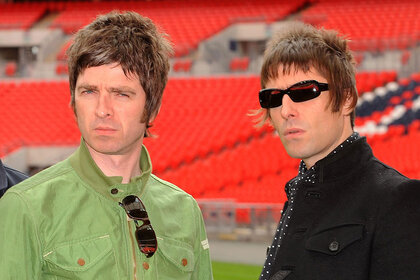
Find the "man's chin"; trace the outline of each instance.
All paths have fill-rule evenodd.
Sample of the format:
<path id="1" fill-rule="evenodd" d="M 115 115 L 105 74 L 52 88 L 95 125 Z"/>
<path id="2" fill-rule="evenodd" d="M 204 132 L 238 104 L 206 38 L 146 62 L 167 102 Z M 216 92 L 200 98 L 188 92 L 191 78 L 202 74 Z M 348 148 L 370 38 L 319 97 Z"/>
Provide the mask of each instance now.
<path id="1" fill-rule="evenodd" d="M 108 155 L 114 155 L 118 154 L 119 149 L 118 149 L 113 145 L 108 145 L 110 144 L 105 142 L 101 143 L 103 141 L 87 141 L 85 140 L 87 147 L 91 150 L 96 153 Z"/>
<path id="2" fill-rule="evenodd" d="M 302 159 L 306 157 L 307 156 L 307 152 L 306 152 L 302 149 L 298 147 L 294 146 L 293 147 L 287 146 L 289 147 L 285 147 L 285 149 L 287 153 L 290 157 L 298 159 Z"/>
<path id="3" fill-rule="evenodd" d="M 116 147 L 102 146 L 95 146 L 91 148 L 96 151 L 95 152 L 106 155 L 117 155 L 122 154 L 122 150 Z"/>

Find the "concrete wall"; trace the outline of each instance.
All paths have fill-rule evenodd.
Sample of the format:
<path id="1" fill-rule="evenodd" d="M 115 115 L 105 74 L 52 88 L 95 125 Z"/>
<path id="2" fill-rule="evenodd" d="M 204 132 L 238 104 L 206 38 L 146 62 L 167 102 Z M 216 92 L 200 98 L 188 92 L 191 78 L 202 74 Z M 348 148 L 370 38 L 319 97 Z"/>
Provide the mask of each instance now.
<path id="1" fill-rule="evenodd" d="M 77 148 L 77 146 L 30 146 L 28 147 L 24 147 L 9 154 L 2 160 L 5 164 L 11 167 L 22 171 L 27 173 L 31 167 L 37 167 L 42 168 L 50 166 L 56 163 L 65 159 L 74 152 Z"/>

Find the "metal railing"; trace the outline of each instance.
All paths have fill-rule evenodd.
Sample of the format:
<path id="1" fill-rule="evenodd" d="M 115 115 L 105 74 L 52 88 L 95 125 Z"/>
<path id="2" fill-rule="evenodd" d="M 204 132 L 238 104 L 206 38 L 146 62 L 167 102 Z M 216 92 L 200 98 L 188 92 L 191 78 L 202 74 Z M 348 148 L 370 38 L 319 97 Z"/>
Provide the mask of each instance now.
<path id="1" fill-rule="evenodd" d="M 198 202 L 201 208 L 206 227 L 207 233 L 210 237 L 214 238 L 234 240 L 265 240 L 272 237 L 279 221 L 283 207 L 283 203 L 274 204 L 270 203 L 241 203 L 237 202 L 233 199 L 200 199 Z"/>

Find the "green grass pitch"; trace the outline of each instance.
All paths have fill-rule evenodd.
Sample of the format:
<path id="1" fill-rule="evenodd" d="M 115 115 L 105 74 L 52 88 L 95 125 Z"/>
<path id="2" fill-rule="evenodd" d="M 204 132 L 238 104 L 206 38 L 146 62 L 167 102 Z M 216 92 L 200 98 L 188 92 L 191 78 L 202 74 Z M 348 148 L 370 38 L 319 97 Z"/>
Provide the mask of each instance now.
<path id="1" fill-rule="evenodd" d="M 262 266 L 256 265 L 251 265 L 231 263 L 219 262 L 213 261 L 212 264 L 214 280 L 256 280 L 258 279 L 262 269 Z"/>

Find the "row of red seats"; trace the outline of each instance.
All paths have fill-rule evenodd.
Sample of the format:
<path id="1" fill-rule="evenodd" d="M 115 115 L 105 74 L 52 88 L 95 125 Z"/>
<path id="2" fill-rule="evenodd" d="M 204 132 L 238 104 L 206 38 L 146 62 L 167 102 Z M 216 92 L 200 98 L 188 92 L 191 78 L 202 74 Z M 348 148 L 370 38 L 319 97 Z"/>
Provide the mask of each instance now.
<path id="1" fill-rule="evenodd" d="M 255 118 L 247 116 L 251 109 L 258 109 L 257 93 L 259 89 L 259 80 L 255 75 L 250 77 L 194 79 L 174 79 L 170 80 L 164 96 L 162 109 L 155 123 L 155 133 L 159 135 L 158 139 L 146 140 L 152 153 L 158 159 L 156 167 L 159 171 L 166 167 L 174 168 L 183 162 L 189 163 L 197 157 L 202 157 L 211 152 L 217 152 L 224 147 L 231 147 L 238 142 L 243 142 L 252 137 L 260 135 L 270 129 L 266 127 L 258 131 L 251 126 Z M 358 73 L 356 78 L 358 82 L 364 79 L 370 79 L 376 83 L 375 87 L 382 86 L 385 82 L 384 77 L 395 79 L 394 72 L 390 74 L 372 73 Z M 185 151 L 180 151 L 180 147 L 171 142 L 167 142 L 168 139 L 176 139 L 175 144 L 179 143 L 180 146 L 188 145 L 189 149 Z M 167 158 L 168 152 L 172 156 Z"/>
<path id="2" fill-rule="evenodd" d="M 375 145 L 377 143 L 383 143 L 390 139 L 398 138 L 407 134 L 416 134 L 420 129 L 420 120 L 415 120 L 409 125 L 393 125 L 389 126 L 387 131 L 386 132 L 382 134 L 378 133 L 379 134 L 374 134 L 366 135 L 367 139 L 367 140 L 371 145 Z"/>
<path id="3" fill-rule="evenodd" d="M 262 137 L 258 137 L 248 143 L 242 143 L 236 146 L 216 154 L 212 154 L 202 159 L 190 163 L 182 165 L 177 168 L 161 172 L 156 172 L 157 175 L 174 183 L 185 189 L 190 193 L 201 196 L 205 193 L 220 190 L 226 186 L 239 184 L 242 182 L 256 180 L 265 176 L 278 173 L 285 169 L 292 168 L 296 170 L 299 162 L 300 161 L 291 159 L 286 153 L 278 137 L 270 133 Z"/>
<path id="4" fill-rule="evenodd" d="M 405 49 L 415 45 L 420 38 L 420 21 L 418 15 L 420 11 L 420 6 L 418 2 L 409 0 L 396 1 L 381 1 L 380 5 L 375 1 L 343 1 L 319 1 L 306 10 L 302 12 L 302 20 L 323 26 L 328 29 L 334 29 L 347 36 L 352 40 L 351 47 L 354 50 L 375 50 L 383 51 L 387 49 Z"/>
<path id="5" fill-rule="evenodd" d="M 260 135 L 265 130 L 254 130 L 253 125 L 253 118 L 247 115 L 250 109 L 258 109 L 258 101 L 256 97 L 259 89 L 257 76 L 232 78 L 170 79 L 163 98 L 161 111 L 155 122 L 153 132 L 159 136 L 157 139 L 145 139 L 152 156 L 156 159 L 155 170 L 162 170 L 168 167 L 174 168 L 182 163 L 192 162 L 196 157 L 203 157 L 210 153 L 219 151 L 224 148 L 234 146 L 238 141 L 243 142 L 254 135 Z M 182 147 L 188 147 L 187 151 Z"/>
<path id="6" fill-rule="evenodd" d="M 366 92 L 371 91 L 376 88 L 384 85 L 392 81 L 396 81 L 397 79 L 397 73 L 398 72 L 390 70 L 392 71 L 372 72 L 361 72 L 357 73 L 356 78 L 356 82 L 359 95 L 361 95 Z"/>
<path id="7" fill-rule="evenodd" d="M 254 117 L 248 116 L 250 110 L 259 108 L 257 96 L 259 88 L 259 80 L 256 75 L 246 77 L 229 77 L 182 79 L 170 79 L 165 92 L 161 111 L 155 122 L 152 132 L 158 135 L 158 138 L 145 140 L 152 155 L 155 160 L 155 170 L 161 171 L 167 168 L 175 168 L 181 164 L 191 162 L 197 158 L 202 158 L 211 153 L 217 153 L 226 148 L 232 147 L 271 130 L 268 126 L 258 130 L 253 127 Z M 68 107 L 70 96 L 67 81 L 57 82 L 28 82 L 15 83 L 0 83 L 0 108 L 2 112 L 7 112 L 1 120 L 11 131 L 10 133 L 0 134 L 0 145 L 13 145 L 10 135 L 15 134 L 21 143 L 52 143 L 50 141 L 67 143 L 71 140 L 77 143 L 79 139 L 79 134 L 73 120 L 72 113 Z M 23 116 L 31 111 L 37 117 L 27 119 Z M 56 137 L 53 131 L 64 131 L 63 135 Z M 68 122 L 72 123 L 69 130 L 62 125 Z M 61 120 L 54 115 L 63 116 L 67 121 Z M 35 118 L 38 122 L 34 125 L 29 122 Z M 22 132 L 27 129 L 31 129 L 31 133 Z"/>
<path id="8" fill-rule="evenodd" d="M 203 192 L 197 192 L 196 188 L 187 187 L 186 189 L 199 197 L 209 199 L 233 199 L 238 202 L 245 203 L 249 202 L 258 203 L 283 203 L 286 199 L 284 189 L 286 182 L 297 175 L 297 161 L 292 158 L 289 166 L 278 166 L 278 172 L 270 174 L 265 174 L 257 178 L 251 179 L 250 178 L 242 180 L 236 184 L 233 183 L 220 189 L 210 189 Z M 409 134 L 404 134 L 396 135 L 391 132 L 379 141 L 371 141 L 372 139 L 368 137 L 368 141 L 371 145 L 375 156 L 387 164 L 395 168 L 407 177 L 420 179 L 420 146 L 416 143 L 420 143 L 420 121 L 416 130 L 412 130 Z M 261 164 L 267 156 L 261 153 L 256 156 L 260 157 L 260 161 L 255 164 Z M 229 164 L 229 170 L 237 168 L 233 165 Z M 266 149 L 269 150 L 271 146 L 267 145 Z M 237 162 L 236 165 L 241 165 L 241 162 Z M 281 142 L 277 138 L 276 141 Z"/>
<path id="9" fill-rule="evenodd" d="M 80 139 L 80 134 L 75 123 L 73 113 L 69 106 L 70 95 L 67 81 L 59 82 L 43 82 L 22 82 L 14 83 L 4 82 L 0 83 L 0 111 L 4 114 L 0 121 L 0 155 L 1 157 L 18 147 L 29 145 L 73 145 L 78 143 Z"/>
<path id="10" fill-rule="evenodd" d="M 303 0 L 290 2 L 285 0 L 273 2 L 266 0 L 256 2 L 248 0 L 244 1 L 236 0 L 227 2 L 225 1 L 199 2 L 195 1 L 169 1 L 151 2 L 103 2 L 98 5 L 98 3 L 84 2 L 76 2 L 66 6 L 56 19 L 52 22 L 52 27 L 57 27 L 62 29 L 69 34 L 73 33 L 83 26 L 87 24 L 98 14 L 117 9 L 122 10 L 132 10 L 150 18 L 160 25 L 164 31 L 168 33 L 175 46 L 175 55 L 181 56 L 196 48 L 199 42 L 207 38 L 234 22 L 248 19 L 272 21 L 283 18 L 299 8 L 304 4 Z"/>
<path id="11" fill-rule="evenodd" d="M 17 3 L 13 4 L 9 3 L 0 3 L 0 29 L 28 29 L 42 17 L 46 12 L 46 7 L 42 5 L 28 5 L 21 3 Z"/>
<path id="12" fill-rule="evenodd" d="M 253 180 L 246 180 L 236 184 L 227 185 L 223 189 L 215 190 L 207 190 L 203 194 L 198 192 L 194 189 L 187 189 L 201 199 L 230 199 L 236 202 L 243 203 L 262 203 L 268 205 L 260 209 L 253 210 L 245 206 L 236 210 L 235 214 L 237 223 L 249 224 L 261 218 L 266 221 L 271 218 L 274 221 L 279 221 L 280 215 L 281 205 L 287 200 L 284 189 L 286 182 L 297 175 L 297 170 L 295 167 L 291 168 L 278 168 L 282 170 L 275 174 L 268 174 Z M 405 135 L 401 134 L 397 136 L 393 135 L 389 135 L 379 141 L 371 142 L 372 138 L 368 138 L 376 157 L 393 167 L 409 178 L 413 178 L 420 179 L 420 146 L 416 144 L 420 142 L 420 121 L 419 119 L 416 129 Z M 273 212 L 272 205 L 280 205 Z"/>
<path id="13" fill-rule="evenodd" d="M 266 134 L 267 130 L 255 130 L 245 113 L 256 104 L 255 98 L 258 87 L 258 77 L 236 77 L 228 78 L 175 79 L 169 82 L 162 109 L 156 123 L 156 131 L 160 137 L 156 139 L 147 139 L 145 142 L 152 155 L 155 171 L 161 177 L 177 184 L 197 197 L 232 197 L 242 202 L 277 202 L 282 193 L 284 183 L 295 175 L 298 161 L 289 159 L 282 147 L 278 138 Z M 0 120 L 0 153 L 1 157 L 19 146 L 30 145 L 60 145 L 67 144 L 76 145 L 81 137 L 68 104 L 70 97 L 67 81 L 45 82 L 0 83 L 0 110 L 6 114 Z M 420 169 L 417 165 L 419 153 L 418 148 L 420 123 L 414 122 L 409 134 L 405 135 L 401 127 L 391 127 L 383 137 L 374 139 L 369 138 L 377 157 L 395 167 L 404 174 L 418 178 Z"/>
<path id="14" fill-rule="evenodd" d="M 418 86 L 416 91 L 406 91 L 401 95 L 396 96 L 392 97 L 389 102 L 391 104 L 384 109 L 386 110 L 380 111 L 376 111 L 371 114 L 371 115 L 364 117 L 356 117 L 355 121 L 355 125 L 360 127 L 364 125 L 368 122 L 372 121 L 378 124 L 384 116 L 388 116 L 395 108 L 395 106 L 403 104 L 407 109 L 411 109 L 412 105 L 413 105 L 413 101 L 412 101 L 414 96 L 420 96 L 420 86 L 419 88 Z"/>
<path id="15" fill-rule="evenodd" d="M 408 134 L 400 134 L 402 127 L 397 127 L 397 131 L 393 133 L 393 137 L 385 137 L 380 141 L 376 141 L 372 143 L 372 148 L 376 157 L 391 166 L 395 168 L 403 174 L 412 178 L 420 179 L 420 146 L 417 144 L 420 143 L 420 124 L 416 123 L 416 128 L 411 129 Z"/>

